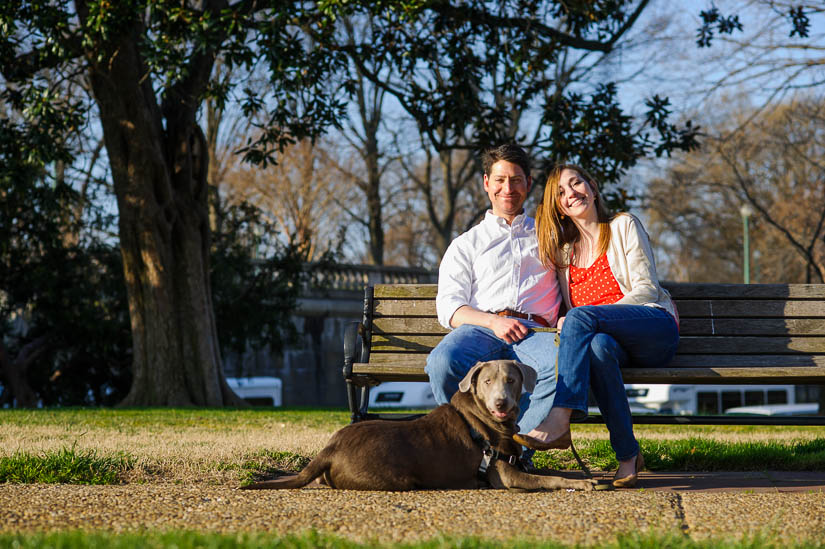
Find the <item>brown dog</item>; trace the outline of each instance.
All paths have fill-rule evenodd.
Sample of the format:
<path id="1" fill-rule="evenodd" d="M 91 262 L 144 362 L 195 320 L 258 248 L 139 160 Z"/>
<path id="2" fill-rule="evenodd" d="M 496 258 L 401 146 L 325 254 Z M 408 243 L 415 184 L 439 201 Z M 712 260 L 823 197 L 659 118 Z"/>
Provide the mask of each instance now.
<path id="1" fill-rule="evenodd" d="M 593 480 L 577 480 L 525 473 L 516 466 L 522 449 L 511 437 L 519 431 L 515 422 L 519 411 L 517 404 L 522 391 L 533 391 L 537 375 L 531 367 L 510 360 L 496 360 L 475 365 L 459 384 L 459 391 L 452 398 L 450 404 L 442 405 L 423 417 L 410 421 L 373 420 L 349 425 L 336 432 L 317 456 L 296 476 L 251 484 L 241 489 L 268 489 L 299 488 L 319 477 L 332 488 L 359 490 L 469 489 L 485 486 L 523 490 L 545 490 L 566 488 L 592 490 L 595 484 Z"/>

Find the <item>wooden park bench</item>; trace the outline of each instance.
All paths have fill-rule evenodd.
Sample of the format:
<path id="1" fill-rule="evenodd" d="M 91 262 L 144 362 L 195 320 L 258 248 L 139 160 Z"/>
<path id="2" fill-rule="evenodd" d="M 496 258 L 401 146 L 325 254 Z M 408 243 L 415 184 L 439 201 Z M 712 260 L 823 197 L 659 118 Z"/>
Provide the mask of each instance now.
<path id="1" fill-rule="evenodd" d="M 717 284 L 665 283 L 679 310 L 681 339 L 676 357 L 664 368 L 624 368 L 624 383 L 667 384 L 825 384 L 825 284 Z M 383 381 L 428 381 L 425 369 L 427 355 L 447 332 L 437 321 L 435 305 L 437 284 L 384 284 L 366 287 L 363 320 L 347 327 L 344 339 L 344 374 L 353 421 L 379 417 L 395 417 L 399 415 L 369 413 L 369 388 Z M 634 422 L 641 424 L 657 423 L 825 425 L 825 416 L 696 416 L 639 414 L 634 416 Z M 600 422 L 600 417 L 591 415 L 587 422 Z"/>

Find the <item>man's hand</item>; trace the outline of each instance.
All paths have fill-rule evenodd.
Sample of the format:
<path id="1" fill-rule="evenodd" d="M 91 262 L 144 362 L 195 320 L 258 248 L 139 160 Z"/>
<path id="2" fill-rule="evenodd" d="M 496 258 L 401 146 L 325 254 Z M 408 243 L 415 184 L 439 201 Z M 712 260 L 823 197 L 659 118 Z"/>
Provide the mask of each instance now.
<path id="1" fill-rule="evenodd" d="M 529 334 L 529 329 L 516 319 L 514 318 L 498 316 L 492 313 L 480 311 L 466 305 L 457 308 L 451 319 L 450 323 L 453 328 L 456 328 L 463 324 L 471 324 L 488 328 L 492 330 L 495 335 L 509 344 L 513 344 L 522 340 Z"/>
<path id="2" fill-rule="evenodd" d="M 561 333 L 562 328 L 564 321 L 566 317 L 564 316 L 561 317 L 560 316 L 557 322 L 557 326 L 556 326 L 559 333 Z"/>
<path id="3" fill-rule="evenodd" d="M 495 335 L 509 344 L 512 344 L 522 340 L 528 335 L 529 329 L 522 324 L 519 320 L 513 318 L 496 316 L 492 321 L 490 326 Z"/>

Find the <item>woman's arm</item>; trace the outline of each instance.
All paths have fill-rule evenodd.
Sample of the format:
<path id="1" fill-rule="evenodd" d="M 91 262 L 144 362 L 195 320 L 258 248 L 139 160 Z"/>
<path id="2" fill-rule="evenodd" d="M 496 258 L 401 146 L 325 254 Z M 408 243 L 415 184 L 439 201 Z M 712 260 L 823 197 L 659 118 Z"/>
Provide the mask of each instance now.
<path id="1" fill-rule="evenodd" d="M 659 286 L 654 259 L 648 236 L 641 222 L 634 216 L 628 214 L 621 216 L 627 218 L 621 220 L 622 225 L 615 228 L 621 230 L 623 250 L 617 250 L 618 253 L 624 252 L 628 270 L 630 291 L 615 304 L 635 304 L 639 305 L 658 302 L 659 294 Z"/>

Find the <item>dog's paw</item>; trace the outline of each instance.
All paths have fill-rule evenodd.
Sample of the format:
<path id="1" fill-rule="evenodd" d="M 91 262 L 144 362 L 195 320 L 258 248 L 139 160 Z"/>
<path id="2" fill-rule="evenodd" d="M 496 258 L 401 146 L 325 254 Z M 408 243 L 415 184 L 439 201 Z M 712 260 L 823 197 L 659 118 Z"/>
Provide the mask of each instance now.
<path id="1" fill-rule="evenodd" d="M 585 479 L 581 480 L 572 481 L 576 484 L 572 488 L 579 490 L 586 491 L 591 491 L 598 490 L 599 484 L 597 480 L 593 479 Z"/>

